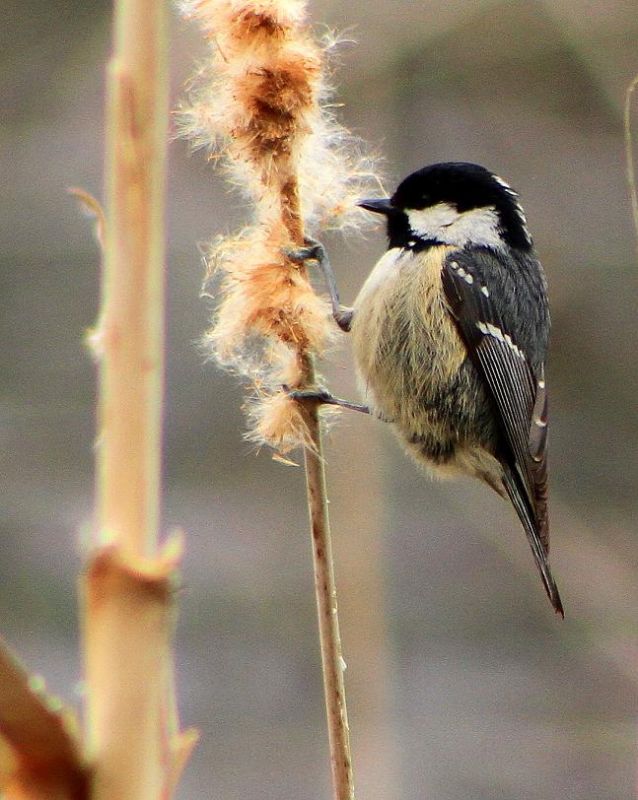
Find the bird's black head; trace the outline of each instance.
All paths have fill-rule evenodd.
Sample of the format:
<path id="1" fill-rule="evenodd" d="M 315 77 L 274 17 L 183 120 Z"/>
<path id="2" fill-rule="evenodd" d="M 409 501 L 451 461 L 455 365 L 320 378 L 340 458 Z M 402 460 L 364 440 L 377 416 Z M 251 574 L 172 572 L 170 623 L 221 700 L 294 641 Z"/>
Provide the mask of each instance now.
<path id="1" fill-rule="evenodd" d="M 389 247 L 407 247 L 420 249 L 435 244 L 451 244 L 461 246 L 471 244 L 495 247 L 506 245 L 524 250 L 532 249 L 532 241 L 527 229 L 525 217 L 516 193 L 500 178 L 479 165 L 459 162 L 433 164 L 413 173 L 403 180 L 391 198 L 379 200 L 365 200 L 360 203 L 361 207 L 387 216 Z"/>

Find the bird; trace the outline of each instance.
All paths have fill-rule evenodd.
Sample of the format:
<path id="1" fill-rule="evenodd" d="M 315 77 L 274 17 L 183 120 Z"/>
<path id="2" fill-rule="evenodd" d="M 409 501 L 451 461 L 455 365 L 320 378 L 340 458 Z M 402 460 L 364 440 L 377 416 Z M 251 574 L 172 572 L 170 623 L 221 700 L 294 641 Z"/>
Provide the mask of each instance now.
<path id="1" fill-rule="evenodd" d="M 545 375 L 550 326 L 546 279 L 517 193 L 507 182 L 483 166 L 465 162 L 446 162 L 427 166 L 408 175 L 390 197 L 363 199 L 357 205 L 385 218 L 388 246 L 369 274 L 351 307 L 341 305 L 332 267 L 323 244 L 312 239 L 288 255 L 296 262 L 317 261 L 325 277 L 334 319 L 341 329 L 350 333 L 363 404 L 341 400 L 319 386 L 292 392 L 298 401 L 334 404 L 369 413 L 392 426 L 408 454 L 432 473 L 441 477 L 467 474 L 479 479 L 511 502 L 525 532 L 546 593 L 556 613 L 564 617 L 563 605 L 549 563 L 548 468 L 548 394 Z"/>

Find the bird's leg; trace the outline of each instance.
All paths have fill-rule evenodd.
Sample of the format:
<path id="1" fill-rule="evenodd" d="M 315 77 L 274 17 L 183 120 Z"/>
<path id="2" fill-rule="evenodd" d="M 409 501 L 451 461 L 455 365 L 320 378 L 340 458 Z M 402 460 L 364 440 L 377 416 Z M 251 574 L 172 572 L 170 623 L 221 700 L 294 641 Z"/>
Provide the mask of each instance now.
<path id="1" fill-rule="evenodd" d="M 337 288 L 335 276 L 324 246 L 319 242 L 310 238 L 305 238 L 305 247 L 297 249 L 284 251 L 286 256 L 292 261 L 300 264 L 310 260 L 316 261 L 323 274 L 330 298 L 333 317 L 340 328 L 345 332 L 350 332 L 354 310 L 341 305 Z"/>
<path id="2" fill-rule="evenodd" d="M 306 237 L 304 247 L 293 250 L 284 250 L 285 255 L 292 261 L 300 264 L 310 260 L 316 261 L 324 276 L 331 303 L 333 317 L 338 326 L 345 332 L 350 332 L 354 310 L 341 305 L 334 273 L 324 246 L 316 240 Z M 367 414 L 371 413 L 368 406 L 335 397 L 327 390 L 319 387 L 310 389 L 294 390 L 284 387 L 290 397 L 299 402 L 313 402 L 317 404 L 333 405 Z"/>
<path id="3" fill-rule="evenodd" d="M 318 404 L 334 405 L 367 414 L 370 413 L 369 407 L 365 405 L 334 397 L 332 394 L 325 389 L 321 388 L 294 390 L 284 387 L 289 397 L 299 402 L 312 402 Z"/>

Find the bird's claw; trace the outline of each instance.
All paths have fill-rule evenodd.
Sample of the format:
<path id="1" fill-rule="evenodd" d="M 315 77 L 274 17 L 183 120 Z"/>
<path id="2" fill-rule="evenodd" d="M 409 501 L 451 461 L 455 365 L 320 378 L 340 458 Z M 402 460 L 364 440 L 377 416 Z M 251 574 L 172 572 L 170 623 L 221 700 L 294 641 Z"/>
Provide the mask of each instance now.
<path id="1" fill-rule="evenodd" d="M 293 389 L 286 385 L 283 385 L 282 388 L 289 398 L 298 402 L 313 402 L 321 404 L 325 403 L 329 404 L 335 400 L 329 391 L 321 387 L 306 389 Z"/>
<path id="2" fill-rule="evenodd" d="M 370 408 L 366 405 L 341 399 L 333 395 L 326 389 L 322 387 L 317 387 L 305 389 L 292 389 L 285 385 L 282 388 L 289 398 L 301 403 L 313 403 L 319 405 L 327 405 L 339 407 L 361 412 L 366 414 L 370 414 Z"/>
<path id="3" fill-rule="evenodd" d="M 304 237 L 304 246 L 299 248 L 284 248 L 283 253 L 289 260 L 295 263 L 302 264 L 309 260 L 314 260 L 320 262 L 325 259 L 325 247 L 319 242 L 309 237 Z"/>

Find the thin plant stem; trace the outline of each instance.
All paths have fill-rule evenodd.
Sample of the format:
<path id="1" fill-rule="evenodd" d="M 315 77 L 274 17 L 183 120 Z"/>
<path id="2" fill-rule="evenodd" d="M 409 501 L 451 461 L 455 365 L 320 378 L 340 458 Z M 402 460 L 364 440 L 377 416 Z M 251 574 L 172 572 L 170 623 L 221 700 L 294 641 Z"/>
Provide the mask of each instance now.
<path id="1" fill-rule="evenodd" d="M 638 195 L 636 183 L 634 160 L 634 151 L 631 124 L 631 106 L 634 92 L 638 84 L 638 74 L 628 86 L 625 97 L 624 116 L 624 131 L 626 162 L 626 167 L 628 186 L 630 194 L 633 221 L 636 239 L 636 247 L 638 255 Z"/>
<path id="2" fill-rule="evenodd" d="M 353 800 L 354 791 L 345 690 L 343 676 L 344 663 L 342 653 L 340 636 L 330 528 L 320 428 L 317 410 L 313 409 L 308 415 L 307 422 L 314 449 L 306 449 L 305 458 L 306 480 L 312 541 L 315 589 L 319 628 L 321 654 L 334 794 L 336 800 Z"/>
<path id="3" fill-rule="evenodd" d="M 343 669 L 344 662 L 341 644 L 336 587 L 323 454 L 320 418 L 317 405 L 311 403 L 305 411 L 309 442 L 305 449 L 305 466 L 307 497 L 312 545 L 314 580 L 325 700 L 334 798 L 338 800 L 354 800 L 354 790 L 352 764 Z M 303 228 L 300 211 L 297 181 L 293 179 L 282 188 L 282 221 L 293 241 L 303 244 Z M 315 368 L 313 356 L 306 352 L 300 352 L 304 385 L 315 386 Z"/>

